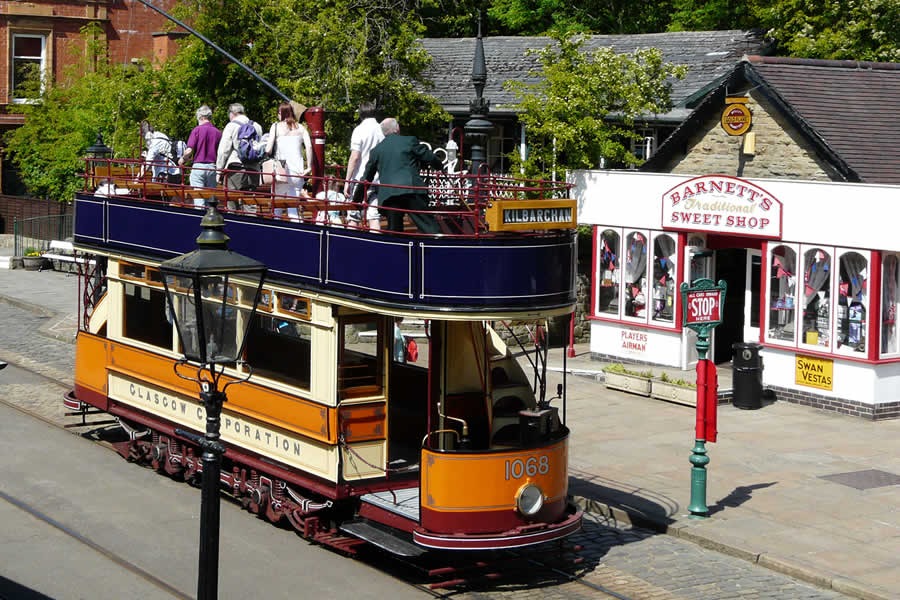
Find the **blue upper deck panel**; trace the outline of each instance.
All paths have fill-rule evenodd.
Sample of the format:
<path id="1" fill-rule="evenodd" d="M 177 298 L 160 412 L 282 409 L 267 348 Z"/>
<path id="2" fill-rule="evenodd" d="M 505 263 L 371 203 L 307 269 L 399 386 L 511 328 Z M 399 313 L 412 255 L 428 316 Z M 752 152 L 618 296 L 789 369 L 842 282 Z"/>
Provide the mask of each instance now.
<path id="1" fill-rule="evenodd" d="M 367 230 L 319 223 L 301 208 L 298 223 L 260 211 L 256 213 L 223 210 L 230 249 L 263 262 L 269 269 L 268 280 L 386 308 L 405 311 L 456 311 L 489 314 L 566 312 L 575 302 L 576 235 L 573 222 L 542 230 L 526 230 L 529 219 L 560 219 L 559 200 L 547 201 L 552 210 L 520 208 L 543 205 L 534 200 L 515 204 L 505 217 L 494 211 L 495 222 L 505 219 L 511 230 L 489 232 L 482 218 L 476 218 L 483 226 L 468 227 L 468 233 L 447 233 L 435 236 Z M 74 241 L 80 249 L 101 254 L 117 254 L 161 261 L 195 249 L 203 210 L 186 203 L 148 197 L 147 193 L 106 196 L 88 192 L 75 195 Z"/>

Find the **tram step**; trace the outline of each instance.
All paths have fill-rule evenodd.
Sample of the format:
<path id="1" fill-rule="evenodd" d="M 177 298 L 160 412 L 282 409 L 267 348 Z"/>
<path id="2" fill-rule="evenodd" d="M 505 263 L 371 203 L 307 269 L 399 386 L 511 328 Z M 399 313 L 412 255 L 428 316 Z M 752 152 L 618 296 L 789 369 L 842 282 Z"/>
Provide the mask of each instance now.
<path id="1" fill-rule="evenodd" d="M 391 533 L 386 531 L 367 521 L 360 520 L 340 524 L 340 530 L 364 540 L 393 554 L 409 557 L 415 557 L 424 554 L 424 549 Z"/>

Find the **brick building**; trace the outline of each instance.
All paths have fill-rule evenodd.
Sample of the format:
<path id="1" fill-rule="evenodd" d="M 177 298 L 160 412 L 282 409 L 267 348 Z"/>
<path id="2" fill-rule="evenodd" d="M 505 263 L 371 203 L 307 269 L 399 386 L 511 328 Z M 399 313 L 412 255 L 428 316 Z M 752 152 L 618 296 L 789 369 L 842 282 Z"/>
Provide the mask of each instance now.
<path id="1" fill-rule="evenodd" d="M 136 1 L 106 0 L 72 1 L 46 0 L 0 1 L 0 45 L 5 51 L 6 60 L 0 61 L 0 134 L 23 123 L 23 115 L 17 114 L 16 105 L 33 101 L 40 91 L 26 83 L 29 74 L 38 73 L 43 80 L 55 80 L 73 62 L 85 54 L 85 41 L 80 34 L 81 29 L 92 23 L 98 24 L 110 59 L 113 63 L 129 64 L 137 60 L 164 60 L 174 50 L 173 37 L 179 33 L 166 33 L 170 22 L 157 12 Z M 159 5 L 164 9 L 173 5 L 175 0 L 165 0 Z"/>

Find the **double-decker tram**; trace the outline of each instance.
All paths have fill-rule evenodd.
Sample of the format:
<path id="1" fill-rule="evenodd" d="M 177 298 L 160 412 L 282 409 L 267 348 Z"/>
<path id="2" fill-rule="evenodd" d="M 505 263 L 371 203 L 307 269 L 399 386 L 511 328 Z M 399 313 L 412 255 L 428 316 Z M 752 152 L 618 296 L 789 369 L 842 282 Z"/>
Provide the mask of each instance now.
<path id="1" fill-rule="evenodd" d="M 133 160 L 89 160 L 86 190 L 75 197 L 74 241 L 82 261 L 74 390 L 66 398 L 68 408 L 106 412 L 117 418 L 129 439 L 115 444 L 122 456 L 186 481 L 202 477 L 201 450 L 178 430 L 203 433 L 205 412 L 196 384 L 179 376 L 174 367 L 183 356 L 158 264 L 192 249 L 204 210 L 194 200 L 217 199 L 232 249 L 267 264 L 268 272 L 257 313 L 247 319 L 257 289 L 236 279 L 227 294 L 239 328 L 250 328 L 242 360 L 225 368 L 224 380 L 250 380 L 230 387 L 221 418 L 221 439 L 225 446 L 220 486 L 250 511 L 275 522 L 288 523 L 308 539 L 351 553 L 367 541 L 398 555 L 416 555 L 428 549 L 469 550 L 521 547 L 559 539 L 580 529 L 582 516 L 567 495 L 567 446 L 563 386 L 546 391 L 547 345 L 542 342 L 548 318 L 571 314 L 575 300 L 575 208 L 565 184 L 434 172 L 427 174 L 431 211 L 443 232 L 435 235 L 356 228 L 343 219 L 317 218 L 325 212 L 342 215 L 360 206 L 276 196 L 271 187 L 245 192 L 133 181 Z M 325 187 L 331 178 L 319 173 L 312 184 Z"/>

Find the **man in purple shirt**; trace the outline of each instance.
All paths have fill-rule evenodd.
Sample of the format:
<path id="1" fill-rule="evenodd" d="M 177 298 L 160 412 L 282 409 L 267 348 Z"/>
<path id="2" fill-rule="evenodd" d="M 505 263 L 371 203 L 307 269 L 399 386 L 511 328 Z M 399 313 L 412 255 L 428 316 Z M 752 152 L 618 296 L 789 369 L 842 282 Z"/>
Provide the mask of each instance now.
<path id="1" fill-rule="evenodd" d="M 192 187 L 216 187 L 217 182 L 216 173 L 216 153 L 222 134 L 211 122 L 212 110 L 207 105 L 203 105 L 195 111 L 198 124 L 190 134 L 185 151 L 178 164 L 183 167 L 184 162 L 190 158 L 194 158 L 189 180 Z M 203 199 L 195 200 L 195 204 L 203 206 Z"/>

